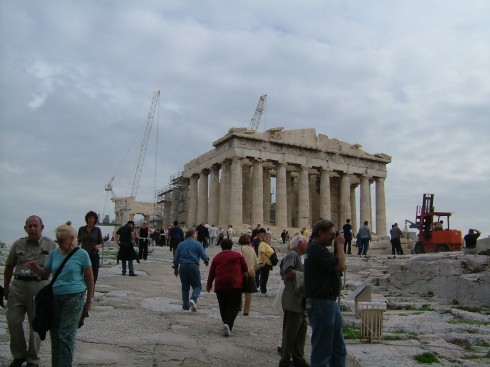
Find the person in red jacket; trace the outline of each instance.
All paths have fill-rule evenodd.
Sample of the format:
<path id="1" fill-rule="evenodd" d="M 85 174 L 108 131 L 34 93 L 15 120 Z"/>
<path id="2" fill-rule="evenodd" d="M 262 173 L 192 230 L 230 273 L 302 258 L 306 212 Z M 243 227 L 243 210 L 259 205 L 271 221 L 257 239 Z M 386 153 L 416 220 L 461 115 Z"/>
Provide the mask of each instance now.
<path id="1" fill-rule="evenodd" d="M 221 316 L 223 323 L 223 334 L 229 337 L 237 315 L 240 309 L 242 293 L 243 277 L 248 271 L 248 266 L 243 256 L 238 252 L 232 250 L 233 243 L 231 239 L 223 239 L 220 244 L 222 251 L 213 258 L 209 272 L 206 289 L 208 293 L 211 291 L 214 281 L 214 290 L 217 296 Z"/>

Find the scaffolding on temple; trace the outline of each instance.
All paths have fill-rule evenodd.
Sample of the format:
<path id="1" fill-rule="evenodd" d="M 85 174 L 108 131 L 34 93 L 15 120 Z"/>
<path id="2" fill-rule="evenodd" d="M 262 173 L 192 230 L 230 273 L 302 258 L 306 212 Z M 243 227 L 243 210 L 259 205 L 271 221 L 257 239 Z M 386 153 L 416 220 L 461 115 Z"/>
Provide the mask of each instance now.
<path id="1" fill-rule="evenodd" d="M 175 174 L 170 176 L 170 180 L 167 186 L 156 191 L 155 195 L 156 197 L 156 210 L 161 220 L 160 227 L 167 228 L 176 220 L 180 222 L 185 221 L 187 216 L 186 214 L 185 201 L 187 194 L 188 180 L 183 175 L 181 171 Z"/>

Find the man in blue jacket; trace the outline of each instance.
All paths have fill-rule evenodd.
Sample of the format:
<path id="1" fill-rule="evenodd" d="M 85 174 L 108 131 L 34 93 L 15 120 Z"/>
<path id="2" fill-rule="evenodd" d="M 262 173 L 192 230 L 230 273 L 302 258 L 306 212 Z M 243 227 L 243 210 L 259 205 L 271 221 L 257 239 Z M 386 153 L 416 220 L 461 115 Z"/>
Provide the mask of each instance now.
<path id="1" fill-rule="evenodd" d="M 200 260 L 201 258 L 207 267 L 209 263 L 209 259 L 205 252 L 202 244 L 197 241 L 197 232 L 194 227 L 186 232 L 186 239 L 179 244 L 175 252 L 173 264 L 175 276 L 179 275 L 182 285 L 182 292 L 183 310 L 190 310 L 193 312 L 197 312 L 197 301 L 201 291 L 201 280 L 199 266 Z M 190 298 L 189 297 L 190 287 L 192 287 L 192 294 Z"/>

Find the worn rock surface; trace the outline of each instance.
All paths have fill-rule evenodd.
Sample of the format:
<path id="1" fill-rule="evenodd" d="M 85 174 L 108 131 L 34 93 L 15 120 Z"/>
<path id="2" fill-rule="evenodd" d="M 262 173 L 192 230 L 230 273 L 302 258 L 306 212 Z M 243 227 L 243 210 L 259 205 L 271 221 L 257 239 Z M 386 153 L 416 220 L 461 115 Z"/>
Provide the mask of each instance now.
<path id="1" fill-rule="evenodd" d="M 170 253 L 167 248 L 153 248 L 148 260 L 140 265 L 136 264 L 137 277 L 120 276 L 121 268 L 111 260 L 102 267 L 97 285 L 94 306 L 90 316 L 78 333 L 75 366 L 228 366 L 277 366 L 279 361 L 277 350 L 280 340 L 282 322 L 273 307 L 274 297 L 254 296 L 251 315 L 247 317 L 239 315 L 231 337 L 227 338 L 221 335 L 221 322 L 215 294 L 203 292 L 196 313 L 181 311 L 180 280 L 173 276 Z M 437 262 L 438 254 L 396 257 L 382 256 L 364 258 L 349 256 L 342 302 L 344 321 L 347 335 L 359 328 L 361 321 L 353 314 L 353 301 L 348 301 L 349 295 L 363 282 L 371 276 L 372 300 L 387 303 L 388 309 L 383 314 L 383 339 L 372 343 L 358 339 L 347 339 L 348 366 L 380 367 L 385 366 L 421 366 L 413 359 L 416 355 L 426 352 L 433 352 L 441 362 L 437 366 L 483 366 L 489 364 L 490 338 L 490 308 L 485 306 L 461 307 L 467 304 L 454 305 L 435 294 L 430 296 L 422 286 L 427 279 L 414 284 L 409 291 L 397 286 L 401 279 L 394 280 L 403 266 L 405 277 L 413 277 L 424 262 Z M 8 345 L 9 339 L 5 318 L 5 310 L 0 310 L 0 366 L 6 366 L 11 359 Z M 488 268 L 481 267 L 486 261 L 461 255 L 460 262 L 465 259 L 470 275 L 488 275 Z M 272 295 L 276 295 L 281 285 L 277 268 L 271 274 L 269 290 Z M 50 345 L 49 338 L 42 345 L 42 366 L 50 366 Z M 308 328 L 306 354 L 309 359 L 311 329 Z M 207 277 L 207 267 L 201 266 L 203 283 Z M 219 251 L 216 247 L 207 250 L 211 257 Z M 278 249 L 284 254 L 286 248 L 277 244 Z M 417 283 L 423 292 L 416 294 Z M 476 274 L 475 269 L 483 270 Z M 418 273 L 422 278 L 427 275 Z"/>

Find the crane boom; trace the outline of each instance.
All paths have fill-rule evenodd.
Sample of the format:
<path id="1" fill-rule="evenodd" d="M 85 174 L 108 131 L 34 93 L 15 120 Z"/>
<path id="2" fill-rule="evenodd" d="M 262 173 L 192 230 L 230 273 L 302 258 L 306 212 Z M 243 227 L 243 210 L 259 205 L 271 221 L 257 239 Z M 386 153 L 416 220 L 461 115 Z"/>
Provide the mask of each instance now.
<path id="1" fill-rule="evenodd" d="M 263 94 L 259 99 L 254 115 L 251 120 L 249 129 L 257 131 L 262 117 L 264 112 L 265 105 L 267 96 L 267 94 Z"/>
<path id="2" fill-rule="evenodd" d="M 147 123 L 143 139 L 140 150 L 139 158 L 135 173 L 133 184 L 131 192 L 131 197 L 135 198 L 138 190 L 140 180 L 143 167 L 150 134 L 155 113 L 156 108 L 160 94 L 160 90 L 154 92 L 150 109 L 147 119 Z"/>

